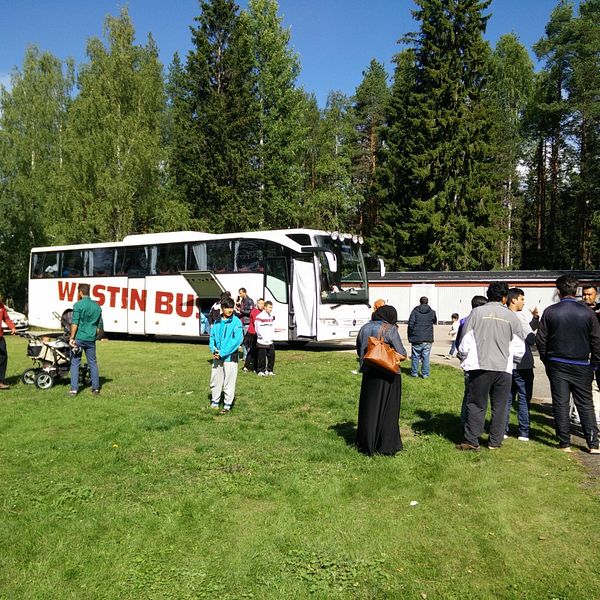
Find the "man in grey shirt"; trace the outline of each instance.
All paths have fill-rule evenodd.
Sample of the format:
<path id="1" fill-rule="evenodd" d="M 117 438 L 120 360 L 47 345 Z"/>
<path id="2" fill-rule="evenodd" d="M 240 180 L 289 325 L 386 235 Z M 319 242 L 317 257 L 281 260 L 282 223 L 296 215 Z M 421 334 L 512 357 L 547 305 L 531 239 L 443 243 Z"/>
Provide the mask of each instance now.
<path id="1" fill-rule="evenodd" d="M 462 367 L 469 375 L 469 393 L 463 443 L 456 447 L 462 450 L 480 451 L 479 438 L 484 430 L 488 399 L 491 403 L 492 413 L 488 446 L 491 450 L 501 447 L 505 431 L 506 415 L 512 381 L 513 361 L 523 356 L 526 347 L 520 336 L 521 326 L 515 314 L 504 306 L 508 292 L 508 286 L 502 282 L 491 282 L 487 291 L 488 304 L 476 308 L 472 311 L 459 347 L 459 353 L 463 356 Z"/>

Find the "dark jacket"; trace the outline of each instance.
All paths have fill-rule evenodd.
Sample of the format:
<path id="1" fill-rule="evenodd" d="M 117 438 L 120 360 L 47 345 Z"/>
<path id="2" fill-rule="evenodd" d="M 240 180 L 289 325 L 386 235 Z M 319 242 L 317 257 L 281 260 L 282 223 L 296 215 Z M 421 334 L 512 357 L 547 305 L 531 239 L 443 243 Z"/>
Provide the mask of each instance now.
<path id="1" fill-rule="evenodd" d="M 435 311 L 427 304 L 421 304 L 413 309 L 409 317 L 407 335 L 408 333 L 408 339 L 411 344 L 434 341 L 434 333 L 433 326 L 438 323 Z"/>
<path id="2" fill-rule="evenodd" d="M 571 364 L 587 364 L 590 360 L 595 363 L 600 362 L 600 325 L 593 311 L 578 302 L 573 298 L 565 298 L 545 309 L 541 318 L 536 339 L 536 344 L 542 361 L 553 361 Z"/>

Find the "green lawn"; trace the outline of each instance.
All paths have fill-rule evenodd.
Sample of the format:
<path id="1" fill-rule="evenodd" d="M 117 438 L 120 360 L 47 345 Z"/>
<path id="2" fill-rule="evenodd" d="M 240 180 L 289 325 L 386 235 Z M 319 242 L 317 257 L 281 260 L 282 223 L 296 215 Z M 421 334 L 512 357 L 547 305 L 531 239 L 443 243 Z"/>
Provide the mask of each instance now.
<path id="1" fill-rule="evenodd" d="M 600 505 L 597 482 L 591 484 L 575 459 L 555 450 L 551 423 L 541 411 L 534 414 L 533 441 L 526 445 L 511 437 L 500 451 L 475 454 L 456 452 L 463 381 L 459 370 L 434 365 L 429 381 L 403 377 L 401 421 L 405 451 L 393 458 L 361 456 L 353 447 L 360 379 L 353 353 L 280 350 L 277 354 L 276 377 L 266 379 L 239 373 L 236 406 L 231 415 L 216 415 L 208 406 L 208 347 L 197 344 L 114 341 L 98 344 L 103 387 L 98 399 L 88 390 L 69 398 L 66 379 L 45 392 L 15 381 L 29 364 L 23 339 L 9 339 L 11 390 L 0 394 L 0 598 L 176 598 L 488 598 L 575 599 L 600 597 L 598 545 Z"/>

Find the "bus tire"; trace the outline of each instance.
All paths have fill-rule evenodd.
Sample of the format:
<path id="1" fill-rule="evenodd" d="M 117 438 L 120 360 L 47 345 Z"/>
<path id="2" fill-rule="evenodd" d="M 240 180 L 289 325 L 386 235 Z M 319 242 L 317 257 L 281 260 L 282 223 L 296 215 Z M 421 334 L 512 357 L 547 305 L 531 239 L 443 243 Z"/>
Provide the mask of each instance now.
<path id="1" fill-rule="evenodd" d="M 39 389 L 50 389 L 54 384 L 54 377 L 50 374 L 44 371 L 37 372 L 35 379 L 35 386 Z"/>
<path id="2" fill-rule="evenodd" d="M 32 368 L 27 370 L 22 374 L 21 379 L 22 383 L 27 385 L 31 385 L 35 384 L 35 379 L 37 374 L 37 370 Z"/>

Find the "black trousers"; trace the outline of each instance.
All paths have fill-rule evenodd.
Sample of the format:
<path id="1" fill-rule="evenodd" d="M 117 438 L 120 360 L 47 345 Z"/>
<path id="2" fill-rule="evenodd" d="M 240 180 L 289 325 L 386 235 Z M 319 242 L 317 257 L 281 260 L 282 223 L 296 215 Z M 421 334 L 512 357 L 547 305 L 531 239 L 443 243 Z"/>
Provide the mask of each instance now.
<path id="1" fill-rule="evenodd" d="M 489 446 L 500 447 L 504 438 L 507 406 L 509 401 L 512 382 L 512 373 L 493 371 L 477 370 L 469 372 L 469 388 L 466 419 L 464 430 L 464 438 L 466 442 L 474 446 L 479 446 L 479 437 L 483 434 L 488 402 L 488 397 L 491 403 L 491 415 L 489 441 Z"/>
<path id="2" fill-rule="evenodd" d="M 255 370 L 257 363 L 257 349 L 256 342 L 257 338 L 256 334 L 246 333 L 245 337 L 244 342 L 248 351 L 246 357 L 244 367 L 250 371 Z"/>
<path id="3" fill-rule="evenodd" d="M 274 346 L 257 346 L 258 353 L 257 372 L 263 372 L 267 371 L 269 372 L 273 372 L 274 365 L 275 359 L 275 351 Z"/>
<path id="4" fill-rule="evenodd" d="M 594 376 L 592 368 L 588 366 L 570 365 L 547 360 L 545 366 L 551 389 L 553 411 L 555 422 L 555 429 L 560 447 L 569 447 L 571 442 L 569 413 L 570 397 L 571 393 L 578 412 L 585 439 L 589 448 L 599 448 L 598 432 L 593 405 L 592 394 L 592 383 Z"/>
<path id="5" fill-rule="evenodd" d="M 7 366 L 8 358 L 6 343 L 4 336 L 0 336 L 0 382 L 5 382 L 5 378 Z"/>

